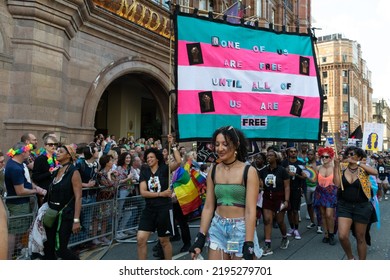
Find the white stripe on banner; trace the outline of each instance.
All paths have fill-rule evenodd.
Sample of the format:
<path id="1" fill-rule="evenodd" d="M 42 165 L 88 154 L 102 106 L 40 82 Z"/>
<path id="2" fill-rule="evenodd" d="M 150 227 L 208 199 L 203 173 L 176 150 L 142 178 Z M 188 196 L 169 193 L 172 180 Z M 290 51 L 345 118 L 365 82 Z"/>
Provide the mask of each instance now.
<path id="1" fill-rule="evenodd" d="M 191 66 L 178 66 L 178 90 L 194 90 L 205 91 L 209 90 L 214 91 L 243 92 L 284 94 L 298 96 L 319 97 L 319 92 L 317 78 L 303 75 L 297 75 L 278 73 L 272 73 L 244 70 L 246 71 L 220 68 L 204 67 L 199 66 L 195 67 Z M 225 80 L 225 85 L 222 84 Z"/>

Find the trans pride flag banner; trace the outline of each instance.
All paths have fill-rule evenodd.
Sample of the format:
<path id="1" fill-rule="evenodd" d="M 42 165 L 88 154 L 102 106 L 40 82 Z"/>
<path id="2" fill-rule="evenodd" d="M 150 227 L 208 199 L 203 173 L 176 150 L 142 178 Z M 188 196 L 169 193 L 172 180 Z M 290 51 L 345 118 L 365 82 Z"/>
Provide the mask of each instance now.
<path id="1" fill-rule="evenodd" d="M 255 140 L 278 140 L 319 142 L 320 138 L 322 117 L 322 99 L 312 37 L 306 34 L 286 33 L 279 33 L 265 29 L 226 23 L 221 20 L 211 20 L 207 18 L 188 14 L 175 13 L 175 45 L 176 73 L 178 139 L 183 140 L 209 140 L 216 128 L 229 125 L 242 129 L 247 138 Z"/>

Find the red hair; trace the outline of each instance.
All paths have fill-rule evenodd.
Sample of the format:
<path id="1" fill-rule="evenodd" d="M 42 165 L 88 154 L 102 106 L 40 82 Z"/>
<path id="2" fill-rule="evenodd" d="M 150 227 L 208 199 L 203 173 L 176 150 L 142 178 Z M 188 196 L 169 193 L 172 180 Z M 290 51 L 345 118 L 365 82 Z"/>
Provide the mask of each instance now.
<path id="1" fill-rule="evenodd" d="M 329 147 L 325 147 L 323 148 L 319 148 L 318 151 L 318 155 L 321 156 L 324 154 L 328 154 L 333 160 L 335 154 L 333 148 Z"/>

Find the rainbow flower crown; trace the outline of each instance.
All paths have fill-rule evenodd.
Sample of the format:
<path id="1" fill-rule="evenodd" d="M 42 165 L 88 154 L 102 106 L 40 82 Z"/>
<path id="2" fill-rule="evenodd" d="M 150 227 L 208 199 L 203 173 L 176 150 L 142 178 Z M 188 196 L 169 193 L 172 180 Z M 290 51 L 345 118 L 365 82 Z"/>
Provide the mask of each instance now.
<path id="1" fill-rule="evenodd" d="M 22 154 L 24 152 L 28 151 L 32 151 L 33 149 L 33 144 L 27 144 L 27 145 L 16 150 L 15 150 L 12 148 L 9 149 L 7 153 L 7 156 L 11 157 L 11 158 L 15 156 L 16 155 Z"/>

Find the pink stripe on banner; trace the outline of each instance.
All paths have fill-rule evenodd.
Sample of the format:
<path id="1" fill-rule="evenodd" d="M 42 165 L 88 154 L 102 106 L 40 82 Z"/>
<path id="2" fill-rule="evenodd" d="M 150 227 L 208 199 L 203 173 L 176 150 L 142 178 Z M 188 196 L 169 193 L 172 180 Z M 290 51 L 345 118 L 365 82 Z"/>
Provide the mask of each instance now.
<path id="1" fill-rule="evenodd" d="M 203 64 L 194 64 L 193 67 L 200 66 L 213 67 L 229 69 L 246 70 L 280 73 L 302 75 L 300 72 L 300 56 L 295 54 L 281 55 L 277 53 L 265 52 L 255 52 L 251 50 L 241 49 L 236 49 L 217 47 L 212 46 L 208 44 L 201 44 Z M 179 41 L 178 50 L 178 66 L 190 66 L 187 52 L 187 41 Z M 314 60 L 311 56 L 306 58 L 310 58 L 309 67 L 309 76 L 316 76 L 316 69 L 314 64 Z"/>
<path id="2" fill-rule="evenodd" d="M 290 113 L 294 97 L 289 95 L 263 94 L 244 93 L 230 92 L 212 92 L 212 98 L 215 111 L 207 110 L 202 113 L 207 114 L 230 115 L 246 115 L 267 116 L 290 117 L 297 117 Z M 198 91 L 179 91 L 178 102 L 178 114 L 202 114 L 201 110 Z M 302 118 L 320 118 L 320 113 L 318 109 L 320 107 L 320 97 L 310 97 L 296 96 L 296 97 L 304 100 L 303 107 L 300 116 Z"/>

